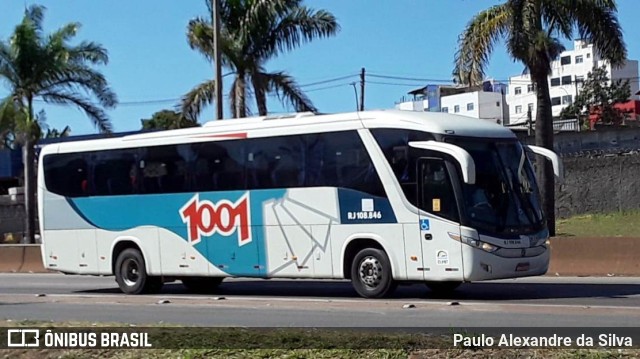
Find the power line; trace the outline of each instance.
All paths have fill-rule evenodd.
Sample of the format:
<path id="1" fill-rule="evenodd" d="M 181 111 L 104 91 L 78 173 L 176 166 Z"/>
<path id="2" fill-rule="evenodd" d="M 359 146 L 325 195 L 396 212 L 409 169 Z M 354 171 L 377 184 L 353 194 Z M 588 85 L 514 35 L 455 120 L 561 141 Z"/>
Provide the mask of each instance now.
<path id="1" fill-rule="evenodd" d="M 435 79 L 419 78 L 407 77 L 388 75 L 374 74 L 368 73 L 368 76 L 378 78 L 387 79 L 402 80 L 406 81 L 427 82 L 445 82 L 450 83 L 453 81 L 450 79 Z"/>
<path id="2" fill-rule="evenodd" d="M 352 83 L 344 83 L 340 84 L 323 87 L 317 88 L 309 90 L 306 90 L 305 93 L 313 92 L 318 91 L 330 89 L 340 87 L 347 86 L 351 84 Z"/>
<path id="3" fill-rule="evenodd" d="M 347 79 L 351 78 L 355 76 L 358 76 L 358 74 L 352 74 L 350 75 L 332 78 L 325 80 L 299 85 L 300 88 L 304 87 L 308 87 L 317 85 L 329 83 Z"/>
<path id="4" fill-rule="evenodd" d="M 370 81 L 367 81 L 367 84 L 389 85 L 394 86 L 398 86 L 415 87 L 420 85 L 412 84 L 395 83 L 389 82 Z"/>

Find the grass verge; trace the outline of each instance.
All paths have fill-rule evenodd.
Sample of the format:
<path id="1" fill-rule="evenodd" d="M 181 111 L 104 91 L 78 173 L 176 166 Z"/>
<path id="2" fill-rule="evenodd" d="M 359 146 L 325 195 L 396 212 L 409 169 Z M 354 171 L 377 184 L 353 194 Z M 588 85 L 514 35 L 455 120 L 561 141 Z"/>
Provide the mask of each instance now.
<path id="1" fill-rule="evenodd" d="M 203 328 L 189 340 L 189 344 L 202 349 L 0 349 L 0 358 L 18 358 L 73 359 L 80 358 L 99 359 L 123 359 L 146 358 L 158 359 L 179 358 L 191 359 L 202 358 L 284 358 L 288 359 L 309 358 L 409 358 L 413 359 L 426 358 L 640 358 L 640 350 L 620 349 L 607 350 L 577 349 L 447 349 L 452 343 L 451 335 L 432 335 L 344 330 L 298 329 L 265 329 L 257 331 L 239 328 Z M 93 327 L 97 330 L 104 327 L 116 327 L 129 328 L 129 325 L 120 323 L 99 323 L 65 322 L 59 323 L 32 321 L 0 321 L 0 327 L 27 327 L 54 328 L 58 330 L 65 327 L 84 328 Z M 184 337 L 172 336 L 170 331 L 186 328 L 154 325 L 154 329 L 167 332 L 162 336 L 163 346 L 172 347 L 172 341 L 181 340 L 178 346 L 185 347 Z M 224 343 L 232 343 L 226 338 L 233 338 L 234 345 L 225 347 Z M 240 342 L 244 348 L 232 348 Z"/>
<path id="2" fill-rule="evenodd" d="M 577 216 L 566 219 L 557 220 L 557 230 L 558 236 L 595 237 L 640 237 L 640 212 L 616 212 L 605 214 L 593 214 Z"/>

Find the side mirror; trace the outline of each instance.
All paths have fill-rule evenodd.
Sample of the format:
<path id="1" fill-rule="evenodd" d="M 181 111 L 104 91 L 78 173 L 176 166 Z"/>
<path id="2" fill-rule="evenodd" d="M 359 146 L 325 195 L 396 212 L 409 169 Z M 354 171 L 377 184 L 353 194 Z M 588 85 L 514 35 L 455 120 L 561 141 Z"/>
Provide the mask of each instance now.
<path id="1" fill-rule="evenodd" d="M 542 147 L 530 145 L 526 145 L 524 146 L 534 153 L 542 156 L 548 159 L 552 162 L 554 173 L 559 183 L 563 183 L 564 179 L 564 170 L 562 162 L 558 155 L 554 152 L 548 149 Z"/>
<path id="2" fill-rule="evenodd" d="M 460 165 L 464 182 L 468 184 L 475 184 L 476 176 L 475 162 L 469 153 L 461 147 L 448 143 L 433 141 L 421 141 L 413 142 L 414 141 L 408 143 L 409 146 L 416 148 L 429 150 L 448 154 L 452 156 Z"/>

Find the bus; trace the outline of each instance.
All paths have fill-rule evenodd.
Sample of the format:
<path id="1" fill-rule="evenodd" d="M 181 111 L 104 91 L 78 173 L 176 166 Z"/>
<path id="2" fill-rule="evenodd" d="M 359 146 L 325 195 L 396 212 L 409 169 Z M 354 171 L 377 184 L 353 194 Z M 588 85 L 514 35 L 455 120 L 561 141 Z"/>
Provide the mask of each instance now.
<path id="1" fill-rule="evenodd" d="M 557 177 L 562 177 L 562 164 L 553 151 L 521 144 L 510 130 L 488 121 L 444 113 L 389 110 L 320 115 L 305 113 L 276 117 L 261 117 L 207 122 L 201 127 L 45 145 L 41 150 L 38 167 L 38 201 L 44 268 L 69 274 L 114 275 L 121 292 L 132 294 L 158 292 L 165 282 L 180 280 L 189 291 L 212 291 L 227 277 L 350 279 L 356 292 L 365 298 L 386 297 L 401 282 L 424 282 L 434 291 L 451 291 L 463 282 L 541 275 L 547 271 L 550 255 L 549 238 L 532 164 L 526 154 L 531 151 L 550 159 Z"/>

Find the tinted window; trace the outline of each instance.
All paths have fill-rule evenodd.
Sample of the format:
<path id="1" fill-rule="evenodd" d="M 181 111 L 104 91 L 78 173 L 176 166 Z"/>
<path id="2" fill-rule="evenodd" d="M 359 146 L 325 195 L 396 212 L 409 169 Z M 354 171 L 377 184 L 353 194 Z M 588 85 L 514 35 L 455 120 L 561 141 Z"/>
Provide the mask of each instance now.
<path id="1" fill-rule="evenodd" d="M 572 83 L 571 76 L 563 76 L 562 79 L 562 85 L 567 85 Z"/>
<path id="2" fill-rule="evenodd" d="M 187 168 L 190 163 L 178 153 L 176 145 L 169 146 L 156 146 L 143 148 L 139 151 L 140 155 L 140 159 L 137 166 L 136 179 L 137 188 L 139 193 L 156 193 L 179 192 L 185 191 L 189 184 L 187 181 Z"/>
<path id="3" fill-rule="evenodd" d="M 87 164 L 82 154 L 61 154 L 57 155 L 48 155 L 43 158 L 45 171 L 44 174 L 46 187 L 52 192 L 58 194 L 68 196 L 80 196 L 87 195 L 88 187 L 88 177 Z"/>
<path id="4" fill-rule="evenodd" d="M 219 191 L 303 187 L 344 187 L 380 196 L 385 196 L 384 189 L 367 151 L 356 131 L 276 137 L 149 147 L 143 148 L 91 152 L 84 154 L 49 155 L 44 158 L 44 169 L 47 188 L 52 192 L 71 197 L 92 195 L 101 196 L 110 195 L 167 193 L 201 191 Z"/>
<path id="5" fill-rule="evenodd" d="M 419 182 L 419 195 L 418 204 L 421 209 L 456 222 L 459 220 L 457 204 L 452 183 L 447 169 L 445 163 L 442 159 L 428 158 L 423 158 L 418 161 L 418 170 L 420 175 Z"/>
<path id="6" fill-rule="evenodd" d="M 559 86 L 560 84 L 560 78 L 552 78 L 550 81 L 550 85 L 553 86 Z"/>
<path id="7" fill-rule="evenodd" d="M 89 194 L 98 196 L 107 195 L 123 195 L 137 193 L 139 185 L 137 175 L 137 149 L 122 149 L 87 153 L 87 157 L 90 162 L 90 174 L 88 190 Z"/>
<path id="8" fill-rule="evenodd" d="M 246 150 L 244 140 L 199 143 L 190 145 L 186 144 L 182 146 L 191 146 L 190 150 L 193 158 L 191 162 L 191 171 L 194 182 L 194 191 L 217 191 L 244 190 L 247 186 L 247 179 L 245 165 Z"/>
<path id="9" fill-rule="evenodd" d="M 561 57 L 560 61 L 562 66 L 563 65 L 571 64 L 571 57 L 569 56 L 564 56 L 565 57 Z"/>
<path id="10" fill-rule="evenodd" d="M 407 199 L 413 204 L 418 206 L 417 197 L 417 189 L 416 162 L 422 151 L 408 146 L 408 142 L 415 141 L 425 141 L 434 140 L 433 135 L 425 132 L 400 129 L 372 129 L 371 131 L 379 145 L 392 169 Z"/>
<path id="11" fill-rule="evenodd" d="M 560 105 L 561 103 L 561 97 L 553 97 L 552 99 L 551 97 L 551 102 L 552 106 Z"/>

